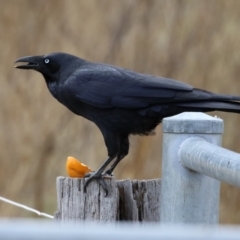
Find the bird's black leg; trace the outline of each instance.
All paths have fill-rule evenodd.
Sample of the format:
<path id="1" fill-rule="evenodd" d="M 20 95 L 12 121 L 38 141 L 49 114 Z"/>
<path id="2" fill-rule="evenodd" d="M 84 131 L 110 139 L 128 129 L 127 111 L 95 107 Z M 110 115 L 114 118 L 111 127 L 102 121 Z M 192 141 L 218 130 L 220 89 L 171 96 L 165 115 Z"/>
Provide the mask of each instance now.
<path id="1" fill-rule="evenodd" d="M 109 157 L 107 159 L 99 169 L 95 172 L 88 174 L 86 174 L 84 178 L 89 176 L 89 178 L 85 181 L 84 186 L 84 192 L 86 192 L 87 185 L 94 179 L 96 179 L 100 184 L 102 186 L 106 193 L 105 197 L 106 196 L 108 195 L 108 189 L 106 184 L 103 178 L 103 172 L 107 166 L 117 155 L 119 151 L 119 140 L 120 142 L 119 134 L 111 131 L 106 130 L 105 128 L 101 128 L 101 126 L 99 126 L 100 129 L 103 135 L 108 151 L 108 155 Z"/>
<path id="2" fill-rule="evenodd" d="M 87 179 L 84 184 L 84 192 L 86 192 L 87 185 L 94 179 L 98 180 L 100 185 L 102 186 L 106 193 L 105 196 L 109 195 L 108 194 L 108 189 L 106 184 L 103 178 L 103 177 L 102 173 L 107 166 L 115 157 L 116 156 L 111 156 L 113 157 L 108 157 L 106 161 L 104 163 L 96 172 L 90 173 L 85 175 L 84 178 L 88 178 Z"/>
<path id="3" fill-rule="evenodd" d="M 129 141 L 128 136 L 121 136 L 120 141 L 120 151 L 119 151 L 116 159 L 110 167 L 110 168 L 107 169 L 104 174 L 105 176 L 105 174 L 112 175 L 112 173 L 115 168 L 122 159 L 128 154 L 129 148 Z"/>
<path id="4" fill-rule="evenodd" d="M 117 156 L 116 160 L 114 162 L 104 173 L 104 175 L 112 175 L 112 173 L 115 168 L 118 164 L 124 157 L 125 156 L 120 157 L 122 156 Z"/>

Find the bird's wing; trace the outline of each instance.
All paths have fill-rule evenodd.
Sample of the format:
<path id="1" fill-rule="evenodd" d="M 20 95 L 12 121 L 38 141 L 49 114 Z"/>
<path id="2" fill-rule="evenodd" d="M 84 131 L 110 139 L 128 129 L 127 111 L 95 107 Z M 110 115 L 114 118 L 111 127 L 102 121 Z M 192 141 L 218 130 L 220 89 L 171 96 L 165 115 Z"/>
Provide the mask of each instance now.
<path id="1" fill-rule="evenodd" d="M 70 76 L 64 84 L 64 88 L 67 93 L 67 96 L 75 99 L 75 100 L 84 102 L 100 108 L 110 108 L 114 107 L 127 108 L 141 108 L 149 106 L 149 105 L 168 101 L 175 97 L 176 92 L 180 91 L 187 92 L 192 91 L 193 88 L 189 85 L 170 79 L 137 73 L 127 70 L 106 65 L 102 66 L 99 67 L 80 69 Z"/>

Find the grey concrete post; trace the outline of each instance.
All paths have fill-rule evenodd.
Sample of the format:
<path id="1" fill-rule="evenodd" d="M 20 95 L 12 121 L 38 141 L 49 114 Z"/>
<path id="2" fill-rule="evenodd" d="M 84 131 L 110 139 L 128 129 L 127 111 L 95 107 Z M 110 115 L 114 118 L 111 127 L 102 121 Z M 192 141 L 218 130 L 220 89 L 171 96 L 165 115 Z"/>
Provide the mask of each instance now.
<path id="1" fill-rule="evenodd" d="M 207 224 L 212 223 L 218 223 L 219 213 L 220 182 L 207 176 L 184 167 L 181 163 L 179 157 L 179 150 L 183 142 L 190 137 L 200 137 L 215 145 L 221 146 L 221 142 L 223 130 L 223 122 L 221 119 L 212 117 L 202 113 L 183 113 L 178 115 L 164 119 L 162 128 L 164 133 L 163 137 L 162 180 L 161 196 L 160 197 L 161 211 L 160 213 L 161 223 L 203 223 Z"/>

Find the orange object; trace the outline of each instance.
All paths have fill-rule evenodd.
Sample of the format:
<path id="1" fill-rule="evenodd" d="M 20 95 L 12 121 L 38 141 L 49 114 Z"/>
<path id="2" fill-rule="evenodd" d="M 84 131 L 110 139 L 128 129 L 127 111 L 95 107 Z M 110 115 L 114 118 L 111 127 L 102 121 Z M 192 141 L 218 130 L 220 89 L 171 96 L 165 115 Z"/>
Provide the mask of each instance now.
<path id="1" fill-rule="evenodd" d="M 70 156 L 70 157 L 67 158 L 66 167 L 67 172 L 70 177 L 75 178 L 82 178 L 86 175 L 85 174 L 92 171 L 88 166 L 82 163 L 78 160 L 75 158 Z"/>

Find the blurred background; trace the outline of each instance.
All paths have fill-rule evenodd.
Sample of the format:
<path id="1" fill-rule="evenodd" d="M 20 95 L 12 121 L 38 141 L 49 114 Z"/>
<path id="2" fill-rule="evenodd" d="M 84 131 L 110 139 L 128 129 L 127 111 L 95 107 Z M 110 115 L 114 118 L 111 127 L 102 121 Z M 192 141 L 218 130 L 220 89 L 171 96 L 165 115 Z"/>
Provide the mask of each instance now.
<path id="1" fill-rule="evenodd" d="M 57 51 L 67 52 L 89 60 L 109 63 L 144 73 L 172 78 L 183 81 L 196 87 L 216 92 L 240 95 L 240 84 L 239 80 L 240 70 L 240 0 L 191 0 L 123 0 L 119 1 L 105 0 L 50 0 L 0 0 L 0 112 L 0 196 L 14 200 L 50 214 L 56 210 L 56 195 L 55 184 L 57 176 L 66 176 L 65 164 L 68 156 L 75 156 L 93 169 L 97 169 L 106 157 L 107 152 L 101 133 L 94 124 L 73 114 L 53 98 L 47 90 L 43 76 L 33 71 L 22 71 L 14 69 L 14 61 L 21 56 L 44 54 Z M 143 137 L 134 136 L 130 138 L 131 146 L 130 153 L 120 164 L 115 173 L 116 179 L 148 179 L 161 177 L 161 151 L 162 141 L 161 126 L 158 126 L 155 136 Z M 240 189 L 222 183 L 221 192 L 221 204 L 220 219 L 221 223 L 240 224 Z M 223 138 L 223 146 L 240 153 L 240 118 L 237 114 L 214 112 L 225 121 L 225 132 Z M 35 217 L 31 213 L 4 203 L 0 201 L 0 217 Z"/>

